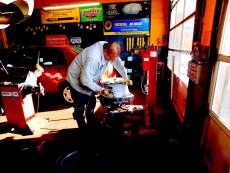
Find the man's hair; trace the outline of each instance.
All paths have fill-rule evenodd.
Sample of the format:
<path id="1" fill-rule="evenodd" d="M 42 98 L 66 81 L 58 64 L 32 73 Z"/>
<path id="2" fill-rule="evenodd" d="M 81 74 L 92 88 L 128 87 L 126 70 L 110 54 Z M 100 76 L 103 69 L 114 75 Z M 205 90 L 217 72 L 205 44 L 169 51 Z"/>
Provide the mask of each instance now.
<path id="1" fill-rule="evenodd" d="M 104 44 L 104 49 L 107 50 L 108 54 L 112 53 L 113 52 L 117 52 L 117 53 L 119 56 L 121 52 L 121 48 L 119 43 L 115 41 L 112 41 Z"/>

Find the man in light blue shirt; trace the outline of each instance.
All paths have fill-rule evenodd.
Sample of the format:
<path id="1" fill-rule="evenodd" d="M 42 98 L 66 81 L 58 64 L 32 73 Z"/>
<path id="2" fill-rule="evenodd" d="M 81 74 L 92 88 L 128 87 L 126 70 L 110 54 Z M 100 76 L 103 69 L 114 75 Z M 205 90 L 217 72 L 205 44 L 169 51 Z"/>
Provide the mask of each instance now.
<path id="1" fill-rule="evenodd" d="M 73 105 L 74 109 L 73 116 L 76 120 L 79 128 L 86 127 L 86 123 L 83 116 L 86 105 L 86 113 L 87 125 L 90 125 L 94 123 L 93 113 L 96 103 L 95 93 L 99 92 L 104 94 L 108 94 L 108 91 L 104 88 L 98 85 L 98 83 L 106 68 L 109 62 L 111 62 L 115 68 L 124 80 L 128 85 L 132 85 L 132 81 L 128 79 L 126 69 L 123 64 L 119 56 L 121 52 L 120 45 L 116 42 L 111 42 L 99 41 L 86 48 L 73 60 L 68 69 L 67 79 L 70 85 L 71 96 L 74 102 Z"/>

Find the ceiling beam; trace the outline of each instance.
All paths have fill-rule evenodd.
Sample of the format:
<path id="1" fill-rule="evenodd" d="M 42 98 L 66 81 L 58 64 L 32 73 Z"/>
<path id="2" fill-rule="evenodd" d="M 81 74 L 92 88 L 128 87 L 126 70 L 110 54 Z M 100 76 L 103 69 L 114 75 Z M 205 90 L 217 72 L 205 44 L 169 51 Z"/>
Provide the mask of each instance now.
<path id="1" fill-rule="evenodd" d="M 67 5 L 73 4 L 77 4 L 98 2 L 102 4 L 105 3 L 113 3 L 116 1 L 112 0 L 76 0 L 78 1 L 74 0 L 34 0 L 34 8 L 37 9 L 42 9 L 43 7 L 52 6 L 66 5 L 69 4 Z M 132 2 L 143 1 L 147 1 L 145 0 L 119 0 L 119 2 Z"/>

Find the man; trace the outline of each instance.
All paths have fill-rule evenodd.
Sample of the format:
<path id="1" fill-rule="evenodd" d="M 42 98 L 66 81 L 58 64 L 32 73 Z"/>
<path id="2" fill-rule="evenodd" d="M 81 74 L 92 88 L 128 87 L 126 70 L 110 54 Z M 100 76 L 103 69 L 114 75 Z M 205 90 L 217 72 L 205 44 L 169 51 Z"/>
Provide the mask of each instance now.
<path id="1" fill-rule="evenodd" d="M 126 70 L 119 56 L 121 52 L 121 49 L 119 44 L 115 42 L 110 42 L 108 43 L 104 41 L 99 41 L 90 46 L 86 48 L 73 60 L 68 69 L 67 79 L 70 85 L 71 96 L 74 102 L 73 105 L 74 109 L 73 116 L 76 120 L 80 129 L 86 127 L 86 123 L 84 119 L 84 115 L 85 107 L 86 105 L 86 115 L 87 125 L 92 126 L 94 123 L 94 119 L 93 114 L 96 103 L 95 93 L 99 92 L 105 95 L 108 95 L 108 90 L 98 85 L 98 83 L 106 68 L 109 62 L 111 62 L 116 70 L 117 70 L 124 80 L 127 85 L 132 85 L 132 81 L 128 79 Z"/>

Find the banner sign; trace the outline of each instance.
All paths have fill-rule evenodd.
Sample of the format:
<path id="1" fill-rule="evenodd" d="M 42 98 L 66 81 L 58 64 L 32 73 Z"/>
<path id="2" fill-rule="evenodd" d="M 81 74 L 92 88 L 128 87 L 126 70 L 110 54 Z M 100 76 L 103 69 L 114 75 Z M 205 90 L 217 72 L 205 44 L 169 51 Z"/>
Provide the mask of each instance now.
<path id="1" fill-rule="evenodd" d="M 102 5 L 98 5 L 96 6 L 80 7 L 80 10 L 81 22 L 90 22 L 99 21 L 103 21 L 103 10 Z"/>
<path id="2" fill-rule="evenodd" d="M 70 9 L 55 10 L 51 10 L 45 11 L 46 10 L 41 10 L 41 20 L 42 24 L 50 24 L 67 23 L 80 22 L 80 17 L 79 8 L 72 8 Z"/>
<path id="3" fill-rule="evenodd" d="M 149 34 L 150 27 L 149 18 L 144 18 L 140 19 L 136 19 L 118 20 L 108 20 L 104 21 L 104 35 L 140 35 Z"/>
<path id="4" fill-rule="evenodd" d="M 65 35 L 46 35 L 46 45 L 52 46 L 61 45 L 69 45 L 69 40 L 67 36 Z"/>
<path id="5" fill-rule="evenodd" d="M 151 14 L 151 2 L 133 2 L 129 3 L 125 2 L 126 3 L 116 3 L 104 4 L 103 7 L 104 14 L 104 18 L 123 19 L 144 18 L 149 18 Z"/>

